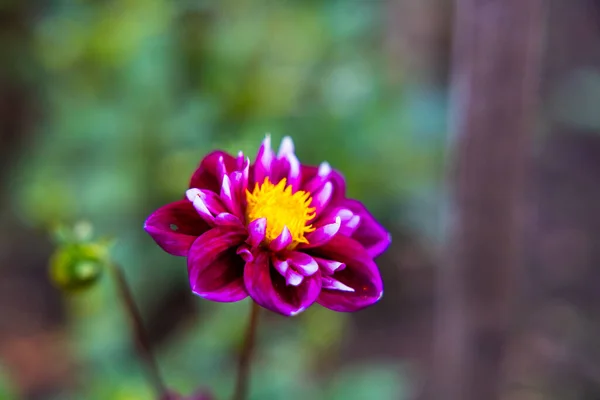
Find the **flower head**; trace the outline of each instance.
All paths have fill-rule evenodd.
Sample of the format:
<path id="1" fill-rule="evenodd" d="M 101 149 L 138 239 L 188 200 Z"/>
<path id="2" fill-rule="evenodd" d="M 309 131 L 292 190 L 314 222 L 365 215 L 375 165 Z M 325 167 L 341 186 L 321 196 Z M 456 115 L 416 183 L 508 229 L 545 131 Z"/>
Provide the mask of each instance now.
<path id="1" fill-rule="evenodd" d="M 170 254 L 187 257 L 188 273 L 192 291 L 200 297 L 219 302 L 236 302 L 249 296 L 261 306 L 284 315 L 291 316 L 302 312 L 315 302 L 335 311 L 347 312 L 359 310 L 381 299 L 383 288 L 380 273 L 373 259 L 383 252 L 390 243 L 390 235 L 373 217 L 360 202 L 346 197 L 344 177 L 324 162 L 318 167 L 299 164 L 291 138 L 284 138 L 276 155 L 271 148 L 270 137 L 266 136 L 253 163 L 240 152 L 236 158 L 220 150 L 207 155 L 193 175 L 184 199 L 163 206 L 150 215 L 145 223 L 145 229 L 159 245 Z"/>

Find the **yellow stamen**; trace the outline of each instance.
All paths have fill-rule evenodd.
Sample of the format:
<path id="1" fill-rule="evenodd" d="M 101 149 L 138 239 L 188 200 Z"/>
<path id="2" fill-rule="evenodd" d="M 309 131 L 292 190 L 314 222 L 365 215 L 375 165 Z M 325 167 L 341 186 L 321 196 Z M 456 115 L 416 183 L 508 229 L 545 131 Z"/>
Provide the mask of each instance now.
<path id="1" fill-rule="evenodd" d="M 312 199 L 309 192 L 301 191 L 292 192 L 292 187 L 288 185 L 285 177 L 276 185 L 272 184 L 267 177 L 262 184 L 256 183 L 253 192 L 246 191 L 247 203 L 246 217 L 248 223 L 260 218 L 265 218 L 267 222 L 265 240 L 269 243 L 280 235 L 285 225 L 289 230 L 292 237 L 292 242 L 288 249 L 292 249 L 300 243 L 309 243 L 304 235 L 316 229 L 307 223 L 315 217 L 315 208 L 310 207 Z"/>

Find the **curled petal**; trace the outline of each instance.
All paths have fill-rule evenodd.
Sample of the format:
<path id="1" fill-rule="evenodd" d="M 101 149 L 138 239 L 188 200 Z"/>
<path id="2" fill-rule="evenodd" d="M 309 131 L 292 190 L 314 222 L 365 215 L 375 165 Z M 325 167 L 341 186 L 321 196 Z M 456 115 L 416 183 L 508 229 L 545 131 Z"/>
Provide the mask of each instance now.
<path id="1" fill-rule="evenodd" d="M 325 209 L 329 203 L 332 197 L 333 191 L 333 185 L 331 182 L 327 182 L 315 193 L 313 193 L 311 207 L 315 208 L 315 212 L 317 219 L 320 214 L 322 214 Z"/>
<path id="2" fill-rule="evenodd" d="M 319 294 L 321 287 L 321 277 L 319 272 L 309 277 L 305 277 L 298 286 L 286 285 L 286 279 L 271 266 L 268 254 L 263 251 L 257 254 L 252 262 L 246 263 L 244 270 L 244 281 L 248 292 L 255 302 L 263 307 L 286 316 L 293 316 L 303 311 L 313 304 Z"/>
<path id="3" fill-rule="evenodd" d="M 220 180 L 222 180 L 224 176 L 228 175 L 227 174 L 227 168 L 225 164 L 223 156 L 222 155 L 218 158 L 217 165 L 217 178 Z"/>
<path id="4" fill-rule="evenodd" d="M 336 271 L 341 270 L 345 268 L 345 264 L 338 261 L 330 260 L 325 259 L 317 257 L 312 257 L 318 264 L 323 274 L 328 275 L 333 275 Z"/>
<path id="5" fill-rule="evenodd" d="M 341 207 L 337 207 L 329 210 L 327 214 L 320 218 L 315 224 L 317 227 L 323 224 L 331 223 L 335 221 L 338 216 L 340 218 L 341 222 L 339 233 L 346 236 L 351 236 L 356 230 L 360 222 L 360 216 L 355 214 L 347 208 Z"/>
<path id="6" fill-rule="evenodd" d="M 284 260 L 280 260 L 276 258 L 273 258 L 272 260 L 274 268 L 283 276 L 285 277 L 289 268 L 289 264 L 288 262 Z"/>
<path id="7" fill-rule="evenodd" d="M 217 215 L 214 220 L 216 225 L 223 226 L 238 226 L 243 228 L 243 224 L 242 223 L 238 217 L 232 214 L 224 212 Z"/>
<path id="8" fill-rule="evenodd" d="M 291 268 L 288 268 L 288 269 L 285 276 L 287 285 L 296 286 L 300 285 L 305 277 L 303 275 L 295 271 Z"/>
<path id="9" fill-rule="evenodd" d="M 287 136 L 285 136 L 281 141 L 278 153 L 278 158 L 280 159 L 284 158 L 289 155 L 294 153 L 295 150 L 293 141 L 291 137 Z"/>
<path id="10" fill-rule="evenodd" d="M 308 243 L 299 245 L 302 248 L 311 248 L 321 246 L 331 240 L 338 232 L 341 224 L 341 220 L 338 215 L 334 223 L 328 224 L 320 227 L 306 236 Z"/>
<path id="11" fill-rule="evenodd" d="M 253 255 L 250 248 L 247 245 L 243 244 L 238 247 L 238 248 L 236 252 L 245 262 L 249 262 L 253 260 Z"/>
<path id="12" fill-rule="evenodd" d="M 188 274 L 192 291 L 199 296 L 213 301 L 224 302 L 234 302 L 244 299 L 247 295 L 243 281 L 244 260 L 236 252 L 237 246 L 242 243 L 246 234 L 243 229 L 236 229 L 217 227 L 202 234 L 194 243 L 190 249 L 188 256 Z"/>
<path id="13" fill-rule="evenodd" d="M 236 170 L 240 171 L 244 169 L 244 165 L 247 158 L 244 155 L 243 151 L 239 151 L 236 160 Z"/>
<path id="14" fill-rule="evenodd" d="M 284 249 L 292 243 L 292 237 L 291 233 L 287 227 L 288 226 L 284 226 L 279 236 L 269 243 L 269 247 L 272 251 L 276 252 L 280 251 Z"/>
<path id="15" fill-rule="evenodd" d="M 311 256 L 307 254 L 302 252 L 292 251 L 287 254 L 288 262 L 291 263 L 296 271 L 305 276 L 311 276 L 319 270 L 319 266 L 317 262 Z"/>
<path id="16" fill-rule="evenodd" d="M 360 216 L 360 222 L 352 234 L 352 238 L 362 244 L 368 252 L 373 259 L 385 251 L 391 242 L 391 236 L 385 228 L 377 222 L 370 212 L 366 209 L 362 203 L 356 200 L 348 199 L 344 199 L 344 206 L 351 210 L 356 215 Z"/>
<path id="17" fill-rule="evenodd" d="M 162 249 L 171 254 L 177 256 L 187 256 L 189 249 L 196 238 L 208 230 L 211 227 L 201 219 L 191 203 L 185 200 L 181 200 L 161 207 L 150 215 L 145 222 L 144 227 L 146 231 Z"/>
<path id="18" fill-rule="evenodd" d="M 199 215 L 208 223 L 212 225 L 214 220 L 214 215 L 222 213 L 226 211 L 225 207 L 218 196 L 214 192 L 193 188 L 186 191 L 186 196 L 190 202 L 191 201 Z"/>
<path id="19" fill-rule="evenodd" d="M 324 184 L 327 180 L 332 172 L 332 169 L 328 162 L 323 162 L 318 167 L 316 175 L 305 183 L 303 187 L 303 190 L 313 193 L 320 189 Z"/>
<path id="20" fill-rule="evenodd" d="M 195 188 L 204 189 L 218 193 L 220 189 L 222 180 L 219 171 L 220 158 L 222 158 L 225 169 L 229 171 L 232 171 L 236 169 L 236 161 L 234 157 L 223 151 L 214 151 L 206 156 L 202 161 L 190 180 L 189 188 Z"/>
<path id="21" fill-rule="evenodd" d="M 336 311 L 345 312 L 357 311 L 378 301 L 383 293 L 383 285 L 379 271 L 369 254 L 360 243 L 353 239 L 338 234 L 330 241 L 322 247 L 312 250 L 315 254 L 325 259 L 336 260 L 347 265 L 343 270 L 338 270 L 332 275 L 333 279 L 354 290 L 353 292 L 324 288 L 319 296 L 318 303 L 325 307 Z"/>
<path id="22" fill-rule="evenodd" d="M 200 190 L 198 195 L 203 200 L 210 212 L 214 215 L 227 211 L 227 210 L 221 199 L 216 193 L 206 190 Z M 192 190 L 191 188 L 188 192 Z"/>
<path id="23" fill-rule="evenodd" d="M 340 282 L 329 276 L 322 276 L 322 289 L 326 289 L 337 290 L 348 292 L 354 292 L 354 289 Z"/>
<path id="24" fill-rule="evenodd" d="M 222 183 L 220 193 L 220 197 L 227 208 L 230 212 L 234 212 L 235 208 L 235 201 L 234 194 L 231 181 L 229 176 L 225 175 L 222 180 Z"/>
<path id="25" fill-rule="evenodd" d="M 248 231 L 249 235 L 247 241 L 252 247 L 257 247 L 264 240 L 266 233 L 266 226 L 267 222 L 266 218 L 260 218 L 251 222 L 248 226 Z"/>
<path id="26" fill-rule="evenodd" d="M 271 148 L 271 140 L 270 135 L 266 135 L 266 136 L 257 154 L 254 169 L 254 182 L 263 182 L 266 177 L 270 176 L 271 172 L 272 164 L 274 160 L 274 154 Z"/>
<path id="27" fill-rule="evenodd" d="M 200 195 L 200 191 L 198 189 L 198 194 L 191 200 L 194 208 L 200 217 L 209 224 L 212 225 L 214 221 L 214 217 L 208 208 L 206 203 Z M 188 194 L 188 199 L 191 195 Z M 189 193 L 192 189 L 188 190 Z"/>
<path id="28" fill-rule="evenodd" d="M 293 191 L 298 190 L 300 185 L 300 163 L 295 154 L 293 140 L 288 135 L 282 139 L 277 158 L 277 168 L 276 168 L 281 176 L 277 176 L 278 179 L 287 178 L 287 183 L 292 187 Z"/>

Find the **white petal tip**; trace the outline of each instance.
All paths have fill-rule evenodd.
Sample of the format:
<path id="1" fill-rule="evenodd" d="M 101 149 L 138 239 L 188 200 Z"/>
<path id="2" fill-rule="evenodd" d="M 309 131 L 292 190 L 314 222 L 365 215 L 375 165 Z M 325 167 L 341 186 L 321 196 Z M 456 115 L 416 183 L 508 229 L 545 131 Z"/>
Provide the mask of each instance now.
<path id="1" fill-rule="evenodd" d="M 188 189 L 186 192 L 186 198 L 191 202 L 193 202 L 196 197 L 200 195 L 201 191 L 200 190 L 196 188 L 191 188 L 193 189 Z"/>
<path id="2" fill-rule="evenodd" d="M 281 141 L 279 150 L 278 155 L 280 158 L 286 155 L 295 153 L 294 152 L 294 144 L 292 138 L 289 136 L 285 136 Z"/>
<path id="3" fill-rule="evenodd" d="M 328 175 L 332 172 L 332 169 L 329 163 L 327 162 L 323 162 L 319 165 L 318 174 L 318 175 L 322 177 L 326 177 Z"/>
<path id="4" fill-rule="evenodd" d="M 307 309 L 304 307 L 302 308 L 301 308 L 297 310 L 290 313 L 290 317 L 291 315 L 292 317 L 297 315 L 301 313 Z"/>

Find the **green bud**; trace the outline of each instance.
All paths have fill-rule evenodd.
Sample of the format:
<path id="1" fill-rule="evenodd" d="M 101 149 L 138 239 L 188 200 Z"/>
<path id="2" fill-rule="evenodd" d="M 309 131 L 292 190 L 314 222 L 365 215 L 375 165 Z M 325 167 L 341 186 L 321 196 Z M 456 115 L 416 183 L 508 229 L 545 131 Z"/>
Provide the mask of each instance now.
<path id="1" fill-rule="evenodd" d="M 58 248 L 50 260 L 50 277 L 54 284 L 60 288 L 67 291 L 76 291 L 85 289 L 90 287 L 99 279 L 106 264 L 108 251 L 107 246 L 95 243 L 75 243 L 71 244 L 66 244 Z"/>

